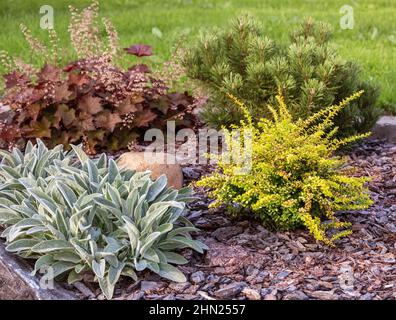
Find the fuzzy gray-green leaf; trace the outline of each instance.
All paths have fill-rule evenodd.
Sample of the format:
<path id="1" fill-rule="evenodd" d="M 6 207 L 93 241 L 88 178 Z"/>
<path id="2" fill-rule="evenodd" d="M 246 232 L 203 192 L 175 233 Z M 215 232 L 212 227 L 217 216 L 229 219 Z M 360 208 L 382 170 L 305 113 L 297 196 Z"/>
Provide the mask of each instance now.
<path id="1" fill-rule="evenodd" d="M 99 262 L 99 263 L 95 260 L 92 261 L 92 269 L 96 276 L 100 279 L 101 279 L 104 277 L 105 271 L 106 261 L 103 259 L 102 258 Z"/>
<path id="2" fill-rule="evenodd" d="M 39 241 L 40 240 L 30 239 L 19 239 L 21 240 L 16 240 L 9 244 L 6 248 L 7 251 L 12 252 L 17 252 L 27 250 L 32 250 L 32 246 L 33 248 Z"/>
<path id="3" fill-rule="evenodd" d="M 69 242 L 61 240 L 46 240 L 48 241 L 43 241 L 35 245 L 31 250 L 37 253 L 46 253 L 56 251 L 58 250 L 73 249 L 73 247 Z"/>
<path id="4" fill-rule="evenodd" d="M 160 265 L 159 263 L 160 272 L 159 270 L 159 275 L 172 281 L 179 282 L 186 282 L 187 280 L 185 276 L 181 271 L 174 267 L 169 264 L 165 264 L 161 263 Z"/>

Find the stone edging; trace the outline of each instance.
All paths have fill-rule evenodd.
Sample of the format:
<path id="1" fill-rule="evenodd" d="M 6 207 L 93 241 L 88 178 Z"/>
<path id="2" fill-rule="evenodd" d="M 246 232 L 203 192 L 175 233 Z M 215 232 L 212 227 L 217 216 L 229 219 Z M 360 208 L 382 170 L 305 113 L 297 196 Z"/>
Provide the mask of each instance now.
<path id="1" fill-rule="evenodd" d="M 40 281 L 36 276 L 31 276 L 32 268 L 27 262 L 13 254 L 9 253 L 5 250 L 4 242 L 0 240 L 0 299 L 7 300 L 76 300 L 79 298 L 72 292 L 68 291 L 55 283 L 54 285 L 55 289 L 40 289 Z"/>

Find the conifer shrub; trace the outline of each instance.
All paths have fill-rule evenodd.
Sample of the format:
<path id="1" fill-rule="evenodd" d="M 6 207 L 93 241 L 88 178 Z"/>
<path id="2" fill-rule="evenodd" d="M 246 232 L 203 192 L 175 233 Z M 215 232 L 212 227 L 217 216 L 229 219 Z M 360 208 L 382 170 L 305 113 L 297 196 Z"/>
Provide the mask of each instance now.
<path id="1" fill-rule="evenodd" d="M 279 86 L 293 119 L 306 118 L 323 108 L 340 102 L 357 91 L 364 90 L 364 94 L 341 111 L 334 120 L 335 124 L 340 127 L 339 135 L 346 135 L 369 130 L 376 120 L 381 111 L 377 104 L 380 89 L 372 83 L 363 80 L 358 65 L 352 62 L 342 59 L 330 42 L 332 33 L 329 25 L 309 19 L 290 35 L 290 44 L 285 46 L 267 37 L 263 28 L 256 20 L 249 16 L 243 16 L 235 20 L 229 30 L 219 30 L 202 35 L 199 41 L 187 51 L 182 60 L 188 76 L 202 84 L 211 93 L 211 97 L 202 114 L 204 119 L 210 124 L 219 127 L 223 125 L 237 124 L 244 116 L 227 97 L 228 92 L 243 100 L 254 118 L 271 116 L 267 104 L 274 105 Z"/>
<path id="2" fill-rule="evenodd" d="M 0 151 L 0 226 L 3 230 L 0 237 L 5 238 L 8 251 L 28 259 L 36 259 L 34 272 L 45 272 L 48 280 L 63 278 L 70 284 L 83 279 L 92 279 L 98 282 L 104 294 L 109 300 L 113 295 L 114 289 L 120 278 L 127 277 L 137 280 L 140 271 L 149 270 L 173 281 L 184 282 L 187 278 L 173 265 L 180 265 L 189 262 L 176 251 L 183 248 L 191 248 L 202 253 L 206 246 L 199 241 L 192 239 L 191 233 L 198 230 L 184 216 L 185 203 L 191 200 L 190 189 L 175 190 L 167 187 L 167 180 L 165 174 L 153 182 L 150 177 L 150 172 L 138 172 L 118 168 L 114 160 L 110 159 L 104 154 L 95 159 L 90 159 L 80 147 L 74 146 L 70 152 L 64 152 L 61 144 L 49 151 L 41 140 L 34 146 L 29 141 L 24 153 L 15 148 L 12 152 Z"/>
<path id="3" fill-rule="evenodd" d="M 213 206 L 226 205 L 230 212 L 236 214 L 245 213 L 261 220 L 265 226 L 278 230 L 292 230 L 303 226 L 318 240 L 332 246 L 335 240 L 350 233 L 349 223 L 340 221 L 335 215 L 336 211 L 358 210 L 368 207 L 372 202 L 364 184 L 369 180 L 364 177 L 354 177 L 342 168 L 346 163 L 345 159 L 334 154 L 337 149 L 344 145 L 357 140 L 368 134 L 363 134 L 341 139 L 334 138 L 338 128 L 333 126 L 333 119 L 346 105 L 360 96 L 361 92 L 344 100 L 337 105 L 325 108 L 304 120 L 294 121 L 283 99 L 279 94 L 276 98 L 280 107 L 276 108 L 269 107 L 273 120 L 262 118 L 255 124 L 246 106 L 234 98 L 232 99 L 245 115 L 245 119 L 238 125 L 231 126 L 237 131 L 224 130 L 228 149 L 218 159 L 218 169 L 213 175 L 205 177 L 198 182 L 199 186 L 209 187 L 211 194 L 216 200 Z M 251 159 L 251 169 L 246 171 L 241 171 L 245 165 L 246 159 Z M 245 138 L 249 136 L 251 140 L 235 140 L 237 134 Z M 246 152 L 247 141 L 251 141 L 251 153 Z"/>

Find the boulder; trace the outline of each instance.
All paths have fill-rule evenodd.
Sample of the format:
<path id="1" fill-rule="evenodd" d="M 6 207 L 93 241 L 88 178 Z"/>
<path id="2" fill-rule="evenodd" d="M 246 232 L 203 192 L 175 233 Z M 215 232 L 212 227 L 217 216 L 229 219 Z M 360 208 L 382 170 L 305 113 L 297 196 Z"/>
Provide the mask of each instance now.
<path id="1" fill-rule="evenodd" d="M 183 175 L 181 167 L 174 159 L 170 154 L 165 153 L 137 152 L 128 152 L 121 155 L 116 163 L 121 167 L 126 168 L 133 170 L 140 171 L 151 171 L 151 178 L 154 180 L 163 174 L 167 175 L 168 183 L 168 187 L 172 187 L 176 189 L 182 188 L 183 184 Z"/>
<path id="2" fill-rule="evenodd" d="M 383 138 L 387 140 L 392 143 L 396 143 L 396 117 L 394 116 L 381 116 L 375 125 L 372 130 L 373 134 L 373 136 L 379 138 Z"/>

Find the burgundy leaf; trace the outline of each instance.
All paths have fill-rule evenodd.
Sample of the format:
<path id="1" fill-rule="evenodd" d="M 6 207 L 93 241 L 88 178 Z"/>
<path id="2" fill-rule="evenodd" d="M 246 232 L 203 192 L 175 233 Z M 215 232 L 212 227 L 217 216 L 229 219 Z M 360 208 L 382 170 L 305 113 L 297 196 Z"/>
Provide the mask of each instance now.
<path id="1" fill-rule="evenodd" d="M 69 84 L 65 82 L 61 84 L 56 86 L 54 90 L 55 90 L 55 102 L 61 102 L 64 100 L 66 100 L 71 96 L 72 92 L 68 90 L 69 85 L 67 85 Z"/>
<path id="2" fill-rule="evenodd" d="M 151 46 L 147 45 L 139 44 L 135 44 L 137 45 L 132 45 L 132 46 L 128 48 L 124 48 L 125 51 L 129 54 L 134 55 L 138 57 L 146 56 L 150 56 L 153 55 L 152 48 Z"/>
<path id="3" fill-rule="evenodd" d="M 153 120 L 157 118 L 157 114 L 156 114 L 149 110 L 146 110 L 139 114 L 135 119 L 135 123 L 137 127 L 148 127 Z"/>
<path id="4" fill-rule="evenodd" d="M 131 98 L 127 98 L 127 99 L 117 107 L 117 110 L 120 115 L 123 115 L 131 113 L 138 111 L 137 105 L 132 100 L 131 102 Z M 144 99 L 143 100 L 144 102 Z"/>
<path id="5" fill-rule="evenodd" d="M 55 117 L 62 121 L 65 127 L 68 128 L 72 125 L 76 117 L 75 114 L 75 109 L 70 109 L 67 105 L 63 104 L 60 105 L 59 104 L 55 113 Z"/>
<path id="6" fill-rule="evenodd" d="M 41 70 L 38 74 L 38 76 L 39 80 L 44 81 L 46 81 L 55 82 L 60 80 L 60 76 L 61 70 L 58 68 L 52 65 L 46 64 Z"/>
<path id="7" fill-rule="evenodd" d="M 90 81 L 90 79 L 88 75 L 77 73 L 79 74 L 74 73 L 70 73 L 72 74 L 69 74 L 68 84 L 71 85 L 75 85 L 79 87 L 89 83 Z"/>
<path id="8" fill-rule="evenodd" d="M 111 113 L 110 111 L 106 110 L 98 115 L 95 120 L 96 126 L 99 128 L 104 128 L 111 132 L 113 132 L 117 124 L 118 124 L 122 122 L 122 120 L 119 115 L 115 113 Z"/>
<path id="9" fill-rule="evenodd" d="M 80 120 L 78 123 L 78 127 L 84 131 L 92 131 L 96 129 L 95 125 L 94 124 L 94 119 L 90 114 L 89 117 L 85 116 L 82 117 L 80 113 Z"/>
<path id="10" fill-rule="evenodd" d="M 66 66 L 62 69 L 64 72 L 69 72 L 75 69 L 76 67 L 76 63 L 72 63 Z"/>
<path id="11" fill-rule="evenodd" d="M 102 111 L 103 110 L 101 100 L 100 98 L 92 96 L 90 93 L 89 95 L 87 95 L 83 96 L 79 102 L 78 106 L 82 111 L 93 115 Z"/>
<path id="12" fill-rule="evenodd" d="M 186 107 L 192 104 L 193 102 L 193 98 L 186 93 L 182 94 L 183 93 L 170 93 L 167 95 L 170 100 L 170 102 L 173 107 L 177 107 L 181 106 Z"/>
<path id="13" fill-rule="evenodd" d="M 36 102 L 43 98 L 44 94 L 44 91 L 40 89 L 36 89 L 30 87 L 23 90 L 24 91 L 19 91 L 14 100 L 16 103 L 23 104 L 28 104 L 28 105 Z"/>

